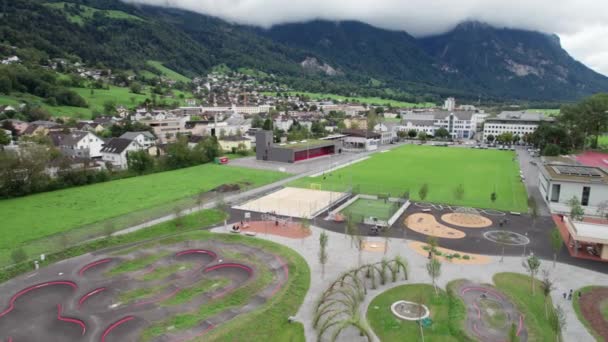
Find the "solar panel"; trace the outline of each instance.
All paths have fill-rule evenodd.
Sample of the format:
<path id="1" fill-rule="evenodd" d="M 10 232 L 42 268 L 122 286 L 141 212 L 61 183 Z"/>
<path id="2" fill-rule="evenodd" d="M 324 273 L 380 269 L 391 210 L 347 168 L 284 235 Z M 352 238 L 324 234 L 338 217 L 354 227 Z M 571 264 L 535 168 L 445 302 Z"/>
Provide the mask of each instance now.
<path id="1" fill-rule="evenodd" d="M 552 166 L 556 173 L 564 175 L 578 176 L 593 177 L 602 177 L 602 173 L 600 173 L 597 169 L 593 168 L 577 166 L 563 166 Z"/>

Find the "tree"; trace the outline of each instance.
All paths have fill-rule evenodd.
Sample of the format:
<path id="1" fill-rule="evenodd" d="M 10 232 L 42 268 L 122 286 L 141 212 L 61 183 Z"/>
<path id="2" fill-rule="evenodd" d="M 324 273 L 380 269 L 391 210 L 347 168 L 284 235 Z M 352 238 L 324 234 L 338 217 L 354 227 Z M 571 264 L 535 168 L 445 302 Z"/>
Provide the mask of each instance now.
<path id="1" fill-rule="evenodd" d="M 273 123 L 271 119 L 269 118 L 267 118 L 264 122 L 262 126 L 263 131 L 264 130 L 271 131 L 273 130 Z"/>
<path id="2" fill-rule="evenodd" d="M 599 203 L 598 203 L 596 212 L 598 216 L 603 217 L 608 219 L 608 200 L 605 200 Z"/>
<path id="3" fill-rule="evenodd" d="M 495 138 L 495 136 L 491 134 L 489 134 L 486 139 L 488 142 L 489 143 L 490 143 L 494 142 Z"/>
<path id="4" fill-rule="evenodd" d="M 548 144 L 543 148 L 542 153 L 542 155 L 545 156 L 559 156 L 561 152 L 561 150 L 559 146 L 555 144 Z"/>
<path id="5" fill-rule="evenodd" d="M 106 100 L 103 104 L 104 113 L 108 115 L 112 115 L 116 114 L 116 104 L 115 102 L 110 100 Z"/>
<path id="6" fill-rule="evenodd" d="M 311 230 L 310 225 L 310 220 L 307 218 L 303 218 L 300 223 L 300 228 L 303 234 L 308 234 L 310 231 Z M 301 240 L 303 245 L 305 239 L 303 237 Z"/>
<path id="7" fill-rule="evenodd" d="M 560 305 L 557 305 L 552 311 L 549 321 L 552 329 L 556 337 L 556 342 L 560 342 L 562 331 L 566 325 L 566 317 L 564 312 Z"/>
<path id="8" fill-rule="evenodd" d="M 442 127 L 438 129 L 434 131 L 436 132 L 435 133 L 434 136 L 438 138 L 443 139 L 448 138 L 450 134 L 449 135 L 449 131 L 446 128 Z"/>
<path id="9" fill-rule="evenodd" d="M 358 265 L 361 266 L 361 261 L 362 243 L 363 241 L 358 228 L 357 224 L 356 224 L 353 219 L 351 215 L 346 221 L 346 230 L 347 234 L 350 238 L 351 242 L 351 246 L 356 248 L 358 252 Z"/>
<path id="10" fill-rule="evenodd" d="M 517 335 L 517 326 L 514 324 L 516 323 L 512 323 L 510 328 L 509 331 L 509 342 L 518 342 L 519 340 L 518 336 Z"/>
<path id="11" fill-rule="evenodd" d="M 530 255 L 532 256 L 529 256 L 524 264 L 524 266 L 528 273 L 530 273 L 532 294 L 533 296 L 535 293 L 535 277 L 540 267 L 541 263 L 540 259 L 534 255 Z"/>
<path id="12" fill-rule="evenodd" d="M 252 119 L 251 127 L 254 128 L 262 128 L 264 124 L 264 120 L 258 115 L 254 115 Z"/>
<path id="13" fill-rule="evenodd" d="M 543 271 L 543 278 L 540 285 L 543 292 L 544 300 L 545 315 L 546 319 L 549 319 L 548 314 L 548 310 L 547 306 L 549 297 L 551 292 L 554 288 L 553 283 L 549 276 L 549 274 L 547 271 Z"/>
<path id="14" fill-rule="evenodd" d="M 4 129 L 0 129 L 0 146 L 5 146 L 10 144 L 11 142 L 11 137 L 6 133 Z"/>
<path id="15" fill-rule="evenodd" d="M 460 200 L 459 201 L 463 199 L 465 191 L 464 188 L 465 187 L 461 184 L 459 184 L 456 188 L 454 192 L 454 196 L 456 200 Z"/>
<path id="16" fill-rule="evenodd" d="M 18 247 L 11 252 L 11 258 L 13 262 L 13 263 L 18 264 L 23 262 L 27 260 L 27 254 L 23 248 L 22 247 Z"/>
<path id="17" fill-rule="evenodd" d="M 436 279 L 440 276 L 441 272 L 441 264 L 437 259 L 433 257 L 428 262 L 426 266 L 427 271 L 432 280 L 432 284 L 435 290 L 436 295 L 438 295 L 438 290 L 436 284 Z"/>
<path id="18" fill-rule="evenodd" d="M 326 232 L 322 231 L 319 238 L 320 249 L 319 252 L 319 263 L 321 264 L 322 270 L 322 278 L 324 278 L 325 272 L 325 266 L 328 260 L 328 254 L 327 250 L 328 240 L 328 236 Z"/>
<path id="19" fill-rule="evenodd" d="M 367 114 L 367 131 L 370 132 L 374 131 L 375 127 L 378 123 L 378 117 L 375 110 L 374 109 L 370 109 Z"/>
<path id="20" fill-rule="evenodd" d="M 426 141 L 428 137 L 427 138 L 427 134 L 423 131 L 420 131 L 417 136 L 418 139 L 424 142 Z"/>
<path id="21" fill-rule="evenodd" d="M 150 155 L 146 150 L 141 150 L 139 151 L 131 151 L 127 153 L 127 164 L 129 170 L 141 175 L 153 169 L 154 165 L 154 161 Z"/>
<path id="22" fill-rule="evenodd" d="M 551 244 L 553 251 L 553 266 L 555 269 L 556 263 L 557 255 L 561 249 L 563 244 L 563 240 L 561 235 L 557 227 L 555 227 L 551 232 L 550 238 L 551 240 Z"/>
<path id="23" fill-rule="evenodd" d="M 131 92 L 135 94 L 140 94 L 142 89 L 142 87 L 140 83 L 136 82 L 132 82 L 129 87 Z"/>
<path id="24" fill-rule="evenodd" d="M 500 260 L 501 264 L 504 260 L 505 245 L 509 242 L 508 234 L 507 233 L 503 231 L 499 231 L 498 234 L 497 238 L 497 242 L 501 245 L 501 258 Z"/>
<path id="25" fill-rule="evenodd" d="M 491 193 L 490 198 L 492 202 L 492 203 L 496 203 L 495 202 L 497 199 L 497 195 L 495 191 Z"/>
<path id="26" fill-rule="evenodd" d="M 581 221 L 583 218 L 585 214 L 584 210 L 581 205 L 580 202 L 576 196 L 574 196 L 568 201 L 568 205 L 570 206 L 570 215 L 571 219 L 577 221 Z"/>
<path id="27" fill-rule="evenodd" d="M 421 187 L 418 193 L 420 200 L 423 201 L 425 200 L 428 194 L 429 188 L 427 183 L 424 183 Z"/>
<path id="28" fill-rule="evenodd" d="M 418 134 L 418 132 L 414 129 L 412 129 L 407 132 L 408 137 L 412 139 L 416 137 Z"/>

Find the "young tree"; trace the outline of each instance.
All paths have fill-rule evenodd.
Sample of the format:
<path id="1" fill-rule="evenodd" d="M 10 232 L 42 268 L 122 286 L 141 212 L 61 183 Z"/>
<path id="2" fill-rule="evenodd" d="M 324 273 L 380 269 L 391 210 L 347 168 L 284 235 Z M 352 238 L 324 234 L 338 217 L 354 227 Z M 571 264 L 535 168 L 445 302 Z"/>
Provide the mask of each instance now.
<path id="1" fill-rule="evenodd" d="M 491 134 L 489 135 L 488 135 L 486 139 L 489 142 L 487 143 L 491 143 L 494 142 L 495 138 L 495 136 Z"/>
<path id="2" fill-rule="evenodd" d="M 417 138 L 418 132 L 414 129 L 412 129 L 408 131 L 407 134 L 410 139 L 414 139 L 416 136 Z"/>
<path id="3" fill-rule="evenodd" d="M 539 270 L 541 263 L 540 259 L 539 259 L 534 255 L 530 255 L 532 256 L 529 256 L 524 264 L 524 266 L 527 271 L 530 275 L 531 279 L 531 283 L 532 295 L 536 294 L 535 293 L 535 277 Z"/>
<path id="4" fill-rule="evenodd" d="M 421 132 L 418 132 L 417 138 L 423 142 L 425 142 L 426 141 L 428 137 L 426 133 L 423 131 L 419 131 Z"/>
<path id="5" fill-rule="evenodd" d="M 492 202 L 492 203 L 496 203 L 495 202 L 497 199 L 497 195 L 495 191 L 491 193 L 490 198 Z"/>
<path id="6" fill-rule="evenodd" d="M 561 235 L 557 227 L 555 227 L 551 232 L 550 239 L 553 252 L 553 265 L 554 269 L 556 267 L 556 263 L 557 255 L 561 249 L 563 244 L 563 240 Z"/>
<path id="7" fill-rule="evenodd" d="M 347 219 L 346 224 L 347 235 L 350 237 L 351 242 L 351 246 L 357 249 L 358 253 L 358 265 L 361 266 L 362 246 L 363 240 L 360 234 L 358 227 L 352 216 Z"/>
<path id="8" fill-rule="evenodd" d="M 566 325 L 566 319 L 565 314 L 563 310 L 559 304 L 552 311 L 549 321 L 556 338 L 556 342 L 560 342 L 562 331 Z"/>
<path id="9" fill-rule="evenodd" d="M 445 128 L 441 127 L 435 131 L 435 137 L 441 139 L 445 139 L 449 137 L 449 131 Z"/>
<path id="10" fill-rule="evenodd" d="M 578 198 L 574 196 L 568 201 L 568 205 L 570 206 L 570 216 L 572 220 L 577 221 L 581 221 L 583 218 L 585 213 Z"/>
<path id="11" fill-rule="evenodd" d="M 11 142 L 11 137 L 6 133 L 4 129 L 0 129 L 0 151 L 1 151 L 3 146 L 9 145 Z"/>
<path id="12" fill-rule="evenodd" d="M 326 232 L 322 231 L 320 236 L 319 239 L 320 248 L 319 253 L 319 263 L 321 264 L 322 270 L 322 278 L 324 278 L 325 272 L 325 266 L 328 260 L 328 254 L 327 250 L 328 240 L 328 236 Z"/>
<path id="13" fill-rule="evenodd" d="M 517 326 L 514 324 L 516 323 L 512 323 L 510 328 L 509 331 L 509 342 L 518 342 L 519 340 L 518 336 L 517 335 Z"/>
<path id="14" fill-rule="evenodd" d="M 441 264 L 437 259 L 433 257 L 428 262 L 426 266 L 427 271 L 432 280 L 432 284 L 435 290 L 436 295 L 438 295 L 438 290 L 436 284 L 436 279 L 440 276 L 441 272 Z"/>
<path id="15" fill-rule="evenodd" d="M 548 299 L 552 290 L 554 289 L 553 283 L 549 276 L 549 272 L 545 271 L 543 271 L 543 278 L 540 285 L 543 292 L 544 297 L 544 301 L 545 315 L 546 319 L 549 319 L 548 314 L 548 309 L 547 307 L 548 303 Z"/>
<path id="16" fill-rule="evenodd" d="M 504 260 L 505 245 L 509 242 L 508 234 L 507 233 L 503 231 L 499 231 L 498 234 L 497 238 L 497 242 L 501 245 L 501 251 L 502 249 L 500 262 L 502 263 Z"/>
<path id="17" fill-rule="evenodd" d="M 13 262 L 13 263 L 17 264 L 23 262 L 27 260 L 27 254 L 23 248 L 22 247 L 18 247 L 11 252 L 11 258 Z"/>
<path id="18" fill-rule="evenodd" d="M 307 218 L 303 218 L 300 223 L 300 229 L 301 231 L 304 235 L 310 232 L 311 228 L 310 227 L 310 220 Z M 305 237 L 301 239 L 302 244 L 304 244 Z"/>
<path id="19" fill-rule="evenodd" d="M 429 188 L 427 183 L 424 183 L 421 187 L 418 193 L 420 200 L 423 201 L 425 200 L 428 194 Z"/>
<path id="20" fill-rule="evenodd" d="M 461 184 L 459 184 L 456 188 L 454 192 L 454 196 L 456 200 L 462 200 L 464 196 L 465 190 L 463 185 Z"/>

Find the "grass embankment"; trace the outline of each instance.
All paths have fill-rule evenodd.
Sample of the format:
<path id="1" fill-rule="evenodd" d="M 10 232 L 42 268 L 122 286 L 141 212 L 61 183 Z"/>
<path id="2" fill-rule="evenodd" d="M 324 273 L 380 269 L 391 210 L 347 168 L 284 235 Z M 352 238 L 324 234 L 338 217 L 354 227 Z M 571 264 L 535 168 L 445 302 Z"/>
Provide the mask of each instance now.
<path id="1" fill-rule="evenodd" d="M 598 334 L 593 328 L 589 322 L 582 314 L 579 301 L 578 292 L 582 295 L 600 287 L 596 286 L 587 286 L 580 289 L 576 290 L 572 300 L 573 307 L 579 321 L 583 323 L 588 332 L 595 337 L 597 341 L 602 341 L 603 337 Z M 608 321 L 608 297 L 601 304 L 601 310 L 604 320 Z"/>
<path id="2" fill-rule="evenodd" d="M 428 307 L 433 324 L 429 327 L 424 328 L 424 341 L 470 341 L 462 330 L 462 324 L 465 313 L 464 305 L 458 299 L 442 290 L 436 295 L 433 286 L 426 284 L 413 284 L 399 286 L 382 293 L 372 300 L 367 311 L 367 319 L 372 328 L 381 341 L 421 341 L 420 328 L 417 322 L 402 320 L 394 316 L 390 308 L 393 303 L 399 300 L 404 300 L 422 304 Z"/>
<path id="3" fill-rule="evenodd" d="M 99 13 L 104 16 L 108 18 L 115 19 L 132 20 L 143 21 L 143 19 L 137 16 L 129 14 L 125 12 L 116 10 L 104 10 L 91 7 L 80 4 L 79 7 L 80 11 L 77 15 L 63 10 L 65 5 L 68 4 L 74 6 L 74 3 L 59 2 L 54 3 L 47 3 L 43 5 L 63 11 L 66 17 L 72 23 L 77 24 L 81 26 L 85 24 L 85 22 L 93 18 L 96 13 Z"/>
<path id="4" fill-rule="evenodd" d="M 400 196 L 409 189 L 412 200 L 420 200 L 419 190 L 424 183 L 428 184 L 428 194 L 424 201 L 480 208 L 490 208 L 508 211 L 527 212 L 527 195 L 525 187 L 520 179 L 518 163 L 514 151 L 483 150 L 449 147 L 407 145 L 384 153 L 376 153 L 368 159 L 318 177 L 306 177 L 294 181 L 289 185 L 309 188 L 311 183 L 320 183 L 323 190 L 345 191 L 352 185 L 358 188 L 359 193 L 368 194 L 391 194 L 391 196 Z M 464 188 L 460 199 L 456 190 L 461 183 Z M 494 202 L 490 200 L 492 192 L 496 192 L 497 197 Z"/>
<path id="5" fill-rule="evenodd" d="M 498 290 L 506 295 L 516 306 L 525 317 L 524 322 L 528 332 L 528 341 L 545 341 L 550 342 L 556 340 L 555 335 L 548 320 L 545 315 L 545 298 L 543 295 L 539 279 L 535 283 L 535 295 L 531 295 L 531 280 L 529 276 L 523 274 L 513 273 L 499 273 L 493 276 L 494 285 Z M 549 310 L 554 306 L 549 296 L 547 299 L 547 306 Z"/>
<path id="6" fill-rule="evenodd" d="M 284 173 L 206 164 L 200 166 L 101 183 L 0 201 L 0 216 L 3 220 L 0 230 L 0 265 L 9 263 L 9 256 L 12 249 L 23 245 L 29 256 L 56 250 L 58 242 L 65 248 L 65 241 L 56 241 L 47 237 L 62 233 L 69 232 L 75 228 L 116 218 L 142 210 L 142 217 L 134 217 L 132 222 L 114 222 L 116 230 L 127 225 L 140 223 L 155 217 L 160 211 L 155 208 L 169 206 L 165 210 L 171 213 L 172 208 L 182 199 L 188 199 L 202 192 L 206 192 L 223 184 L 238 183 L 247 188 L 256 187 L 276 181 L 288 176 Z M 104 224 L 97 224 L 86 229 L 75 230 L 73 236 L 68 237 L 71 243 L 104 233 Z M 147 212 L 147 208 L 154 208 L 153 212 Z"/>
<path id="7" fill-rule="evenodd" d="M 350 97 L 325 93 L 316 93 L 306 92 L 292 91 L 290 92 L 281 92 L 283 93 L 287 93 L 291 96 L 298 94 L 302 96 L 306 96 L 313 100 L 323 100 L 328 99 L 340 101 L 356 102 L 374 105 L 388 106 L 406 108 L 422 108 L 433 107 L 436 105 L 430 102 L 422 103 L 413 103 L 375 97 Z M 263 94 L 275 96 L 277 92 L 266 92 Z"/>
<path id="8" fill-rule="evenodd" d="M 191 81 L 191 79 L 166 67 L 159 61 L 147 61 L 147 64 L 153 67 L 157 70 L 165 77 L 172 80 L 187 83 Z"/>
<path id="9" fill-rule="evenodd" d="M 279 255 L 287 263 L 289 271 L 289 277 L 279 292 L 266 303 L 255 311 L 221 325 L 204 337 L 204 341 L 244 341 L 249 340 L 288 341 L 301 342 L 305 341 L 303 328 L 301 324 L 295 323 L 288 323 L 286 317 L 294 315 L 301 305 L 310 285 L 310 271 L 306 262 L 298 253 L 286 247 L 267 241 L 247 236 L 211 233 L 207 231 L 198 230 L 198 228 L 217 224 L 225 218 L 224 214 L 215 210 L 206 210 L 182 218 L 181 225 L 177 229 L 174 221 L 170 221 L 142 230 L 133 233 L 96 241 L 68 249 L 60 253 L 48 255 L 44 264 L 52 263 L 89 252 L 108 247 L 113 247 L 165 236 L 166 237 L 144 243 L 147 247 L 172 244 L 188 240 L 204 240 L 208 239 L 230 243 L 241 243 L 261 248 L 268 252 Z M 31 270 L 31 264 L 23 263 L 0 274 L 0 283 L 5 281 L 17 275 Z M 241 303 L 242 297 L 237 296 L 225 303 L 224 308 Z M 168 235 L 177 231 L 187 231 L 179 234 Z M 250 297 L 255 293 L 247 293 L 246 296 Z M 236 291 L 228 296 L 234 297 Z M 145 295 L 145 293 L 136 293 L 135 295 Z"/>

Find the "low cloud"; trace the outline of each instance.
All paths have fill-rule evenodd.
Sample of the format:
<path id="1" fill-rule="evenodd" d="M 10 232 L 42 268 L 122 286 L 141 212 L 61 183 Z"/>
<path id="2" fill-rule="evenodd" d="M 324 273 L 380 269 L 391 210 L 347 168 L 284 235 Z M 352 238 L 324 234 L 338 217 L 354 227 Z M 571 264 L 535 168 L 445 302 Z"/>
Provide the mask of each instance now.
<path id="1" fill-rule="evenodd" d="M 587 0 L 444 0 L 251 0 L 123 0 L 127 2 L 179 8 L 217 17 L 235 23 L 267 27 L 283 23 L 300 22 L 314 19 L 337 20 L 358 20 L 381 28 L 395 30 L 404 30 L 417 37 L 439 34 L 449 30 L 462 21 L 477 20 L 499 27 L 517 28 L 558 34 L 562 39 L 565 48 L 577 58 L 599 71 L 608 74 L 608 64 L 606 57 L 608 53 L 608 41 L 606 34 L 608 30 L 608 1 Z"/>

